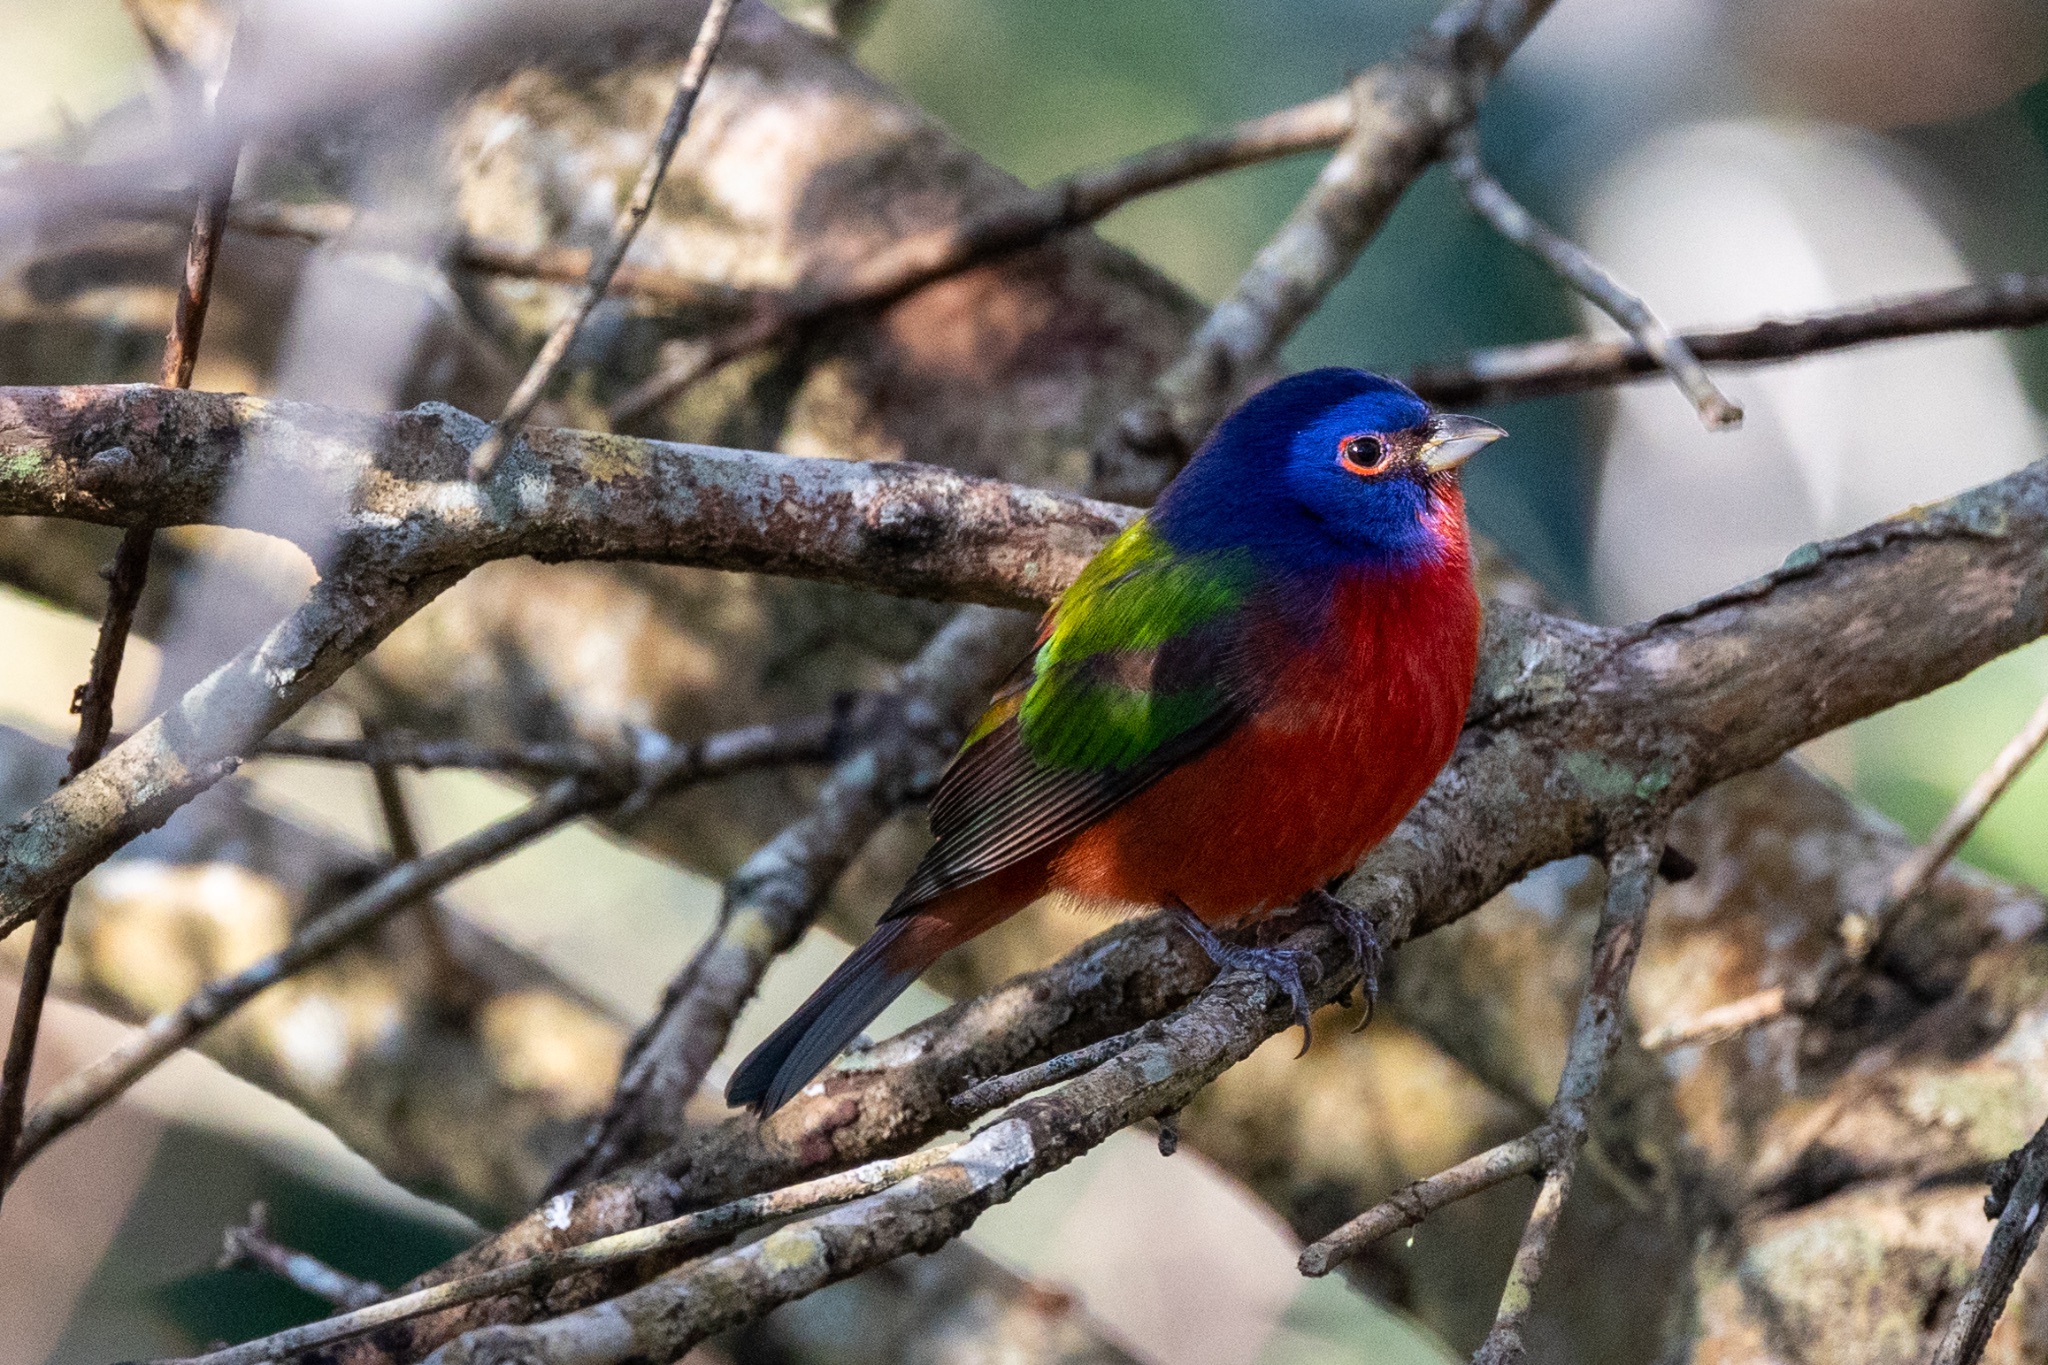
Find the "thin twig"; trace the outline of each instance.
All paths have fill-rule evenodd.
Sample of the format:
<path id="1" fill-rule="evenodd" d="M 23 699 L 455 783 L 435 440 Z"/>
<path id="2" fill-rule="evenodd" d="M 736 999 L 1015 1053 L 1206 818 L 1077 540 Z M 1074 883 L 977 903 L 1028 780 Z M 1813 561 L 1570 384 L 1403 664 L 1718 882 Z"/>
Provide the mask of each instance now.
<path id="1" fill-rule="evenodd" d="M 1543 1167 L 1552 1130 L 1543 1127 L 1501 1144 L 1434 1175 L 1411 1183 L 1303 1250 L 1297 1267 L 1304 1276 L 1321 1277 L 1390 1234 L 1420 1224 L 1436 1210 Z"/>
<path id="2" fill-rule="evenodd" d="M 1771 987 L 1645 1032 L 1641 1042 L 1646 1050 L 1660 1052 L 1686 1045 L 1721 1042 L 1788 1015 L 1806 1012 L 1838 994 L 1841 987 L 1884 941 L 1906 909 L 1923 895 L 2021 773 L 2048 744 L 2048 697 L 2044 697 L 2025 724 L 1959 797 L 1927 841 L 1896 866 L 1880 904 L 1868 914 L 1845 914 L 1838 928 L 1839 950 L 1825 957 L 1807 981 L 1793 987 Z"/>
<path id="3" fill-rule="evenodd" d="M 980 1081 L 952 1098 L 953 1109 L 964 1115 L 981 1114 L 1099 1066 L 1141 1044 L 1158 1042 L 1162 1034 L 1157 1021 L 1062 1054 L 1029 1068 Z"/>
<path id="4" fill-rule="evenodd" d="M 97 1112 L 157 1065 L 262 991 L 318 962 L 378 922 L 405 909 L 419 899 L 595 807 L 604 799 L 605 790 L 578 779 L 563 779 L 521 811 L 384 874 L 367 888 L 306 925 L 282 948 L 234 974 L 211 981 L 178 1007 L 156 1015 L 114 1051 L 58 1084 L 29 1117 L 18 1144 L 8 1180 L 52 1140 Z"/>
<path id="5" fill-rule="evenodd" d="M 1674 1020 L 1645 1031 L 1639 1043 L 1648 1052 L 1666 1052 L 1682 1046 L 1710 1044 L 1738 1036 L 1788 1013 L 1790 997 L 1785 987 L 1772 987 L 1682 1019 Z"/>
<path id="6" fill-rule="evenodd" d="M 1662 850 L 1661 838 L 1634 839 L 1610 859 L 1608 896 L 1593 948 L 1593 970 L 1569 1043 L 1564 1073 L 1544 1122 L 1529 1133 L 1403 1188 L 1303 1250 L 1297 1265 L 1303 1275 L 1323 1276 L 1391 1233 L 1422 1223 L 1434 1211 L 1537 1169 L 1548 1172 L 1537 1213 L 1545 1211 L 1545 1197 L 1561 1205 L 1573 1165 L 1586 1137 L 1588 1108 L 1618 1040 L 1630 974 L 1641 939 L 1651 886 Z M 1534 1214 L 1501 1308 L 1507 1328 L 1495 1327 L 1504 1336 L 1519 1332 L 1520 1318 L 1509 1314 L 1510 1300 L 1533 1285 L 1548 1245 L 1549 1223 Z"/>
<path id="7" fill-rule="evenodd" d="M 1540 1279 L 1589 1126 L 1589 1109 L 1626 1022 L 1628 985 L 1641 942 L 1663 840 L 1659 835 L 1635 835 L 1609 857 L 1609 887 L 1592 951 L 1592 970 L 1568 1046 L 1564 1069 L 1547 1123 L 1559 1133 L 1555 1154 L 1546 1154 L 1545 1180 L 1527 1221 L 1492 1328 L 1473 1358 L 1474 1365 L 1517 1365 L 1527 1356 L 1523 1340 L 1535 1288 Z"/>
<path id="8" fill-rule="evenodd" d="M 409 1293 L 257 1340 L 164 1365 L 255 1365 L 347 1339 L 392 1323 L 609 1266 L 676 1254 L 766 1223 L 876 1194 L 951 1158 L 963 1144 L 956 1141 L 766 1193 L 749 1196 L 709 1209 L 537 1256 Z"/>
<path id="9" fill-rule="evenodd" d="M 1455 139 L 1451 167 L 1473 209 L 1504 237 L 1544 263 L 1584 297 L 1623 327 L 1670 376 L 1696 409 L 1703 423 L 1711 429 L 1732 429 L 1740 425 L 1743 411 L 1722 393 L 1687 346 L 1656 317 L 1645 303 L 1581 248 L 1543 225 L 1483 168 L 1475 132 L 1467 126 Z"/>
<path id="10" fill-rule="evenodd" d="M 939 280 L 1036 245 L 1057 234 L 1093 223 L 1136 199 L 1209 176 L 1337 144 L 1353 125 L 1353 103 L 1348 92 L 1339 92 L 1218 130 L 1164 143 L 1111 164 L 1055 180 L 955 224 L 907 237 L 832 277 L 776 297 L 759 296 L 752 317 L 708 337 L 616 401 L 608 414 L 615 426 L 634 423 L 722 365 L 839 312 L 885 304 Z"/>
<path id="11" fill-rule="evenodd" d="M 697 781 L 837 750 L 849 724 L 873 723 L 837 714 L 749 726 L 681 744 L 664 744 L 624 779 L 578 775 L 562 778 L 525 809 L 439 849 L 389 869 L 366 889 L 310 923 L 279 951 L 231 976 L 210 982 L 176 1009 L 155 1016 L 127 1043 L 56 1087 L 30 1117 L 21 1137 L 13 1174 L 57 1135 L 90 1116 L 163 1060 L 263 990 L 313 964 L 375 924 L 428 897 L 433 891 L 580 815 L 614 805 L 624 812 L 654 795 Z"/>
<path id="12" fill-rule="evenodd" d="M 427 956 L 428 994 L 433 1006 L 445 1020 L 466 1019 L 486 990 L 454 951 L 437 905 L 429 896 L 417 902 L 417 919 Z M 423 851 L 396 766 L 386 761 L 372 761 L 368 766 L 389 846 L 391 866 L 418 861 Z M 379 735 L 375 720 L 363 720 L 365 743 L 374 743 Z"/>
<path id="13" fill-rule="evenodd" d="M 82 719 L 67 761 L 67 782 L 93 765 L 105 751 L 113 726 L 113 705 L 135 613 L 147 580 L 156 528 L 146 523 L 130 527 L 123 535 L 108 577 L 109 590 L 87 679 L 74 696 L 73 710 Z M 6 1170 L 22 1141 L 27 1092 L 44 1009 L 70 904 L 70 885 L 49 896 L 38 909 L 21 976 L 5 1060 L 0 1065 L 0 1170 Z M 203 333 L 222 234 L 239 158 L 239 147 L 226 151 L 203 187 L 193 214 L 181 278 L 160 367 L 160 385 L 175 389 L 189 388 Z M 214 123 L 221 82 L 202 92 L 201 118 L 209 127 Z M 167 46 L 160 55 L 169 77 L 183 76 L 183 67 L 173 67 Z M 0 1198 L 10 1182 L 0 1179 Z"/>
<path id="14" fill-rule="evenodd" d="M 2012 274 L 1984 283 L 1912 294 L 1743 327 L 1682 334 L 1680 340 L 1699 361 L 1712 363 L 1748 363 L 1782 361 L 1882 341 L 1955 332 L 2034 327 L 2048 321 L 2048 274 Z M 1407 377 L 1411 386 L 1430 401 L 1450 405 L 1493 403 L 1579 392 L 1655 375 L 1663 368 L 1639 340 L 1572 337 L 1476 351 L 1463 358 L 1424 364 Z"/>
<path id="15" fill-rule="evenodd" d="M 463 769 L 546 777 L 577 776 L 600 777 L 631 765 L 629 755 L 612 755 L 594 745 L 577 742 L 532 742 L 494 745 L 463 739 L 428 738 L 389 731 L 358 739 L 328 739 L 290 733 L 272 734 L 257 747 L 258 755 L 418 769 Z"/>
<path id="16" fill-rule="evenodd" d="M 1929 838 L 1894 871 L 1879 911 L 1871 916 L 1844 916 L 1840 932 L 1845 947 L 1855 963 L 1864 960 L 1884 939 L 1904 907 L 1924 893 L 1934 878 L 1972 835 L 1993 806 L 2048 743 L 2048 695 L 2044 697 L 2024 725 L 1964 791 Z"/>
<path id="17" fill-rule="evenodd" d="M 1930 1365 L 1978 1365 L 2017 1278 L 2040 1242 L 2044 1225 L 2044 1204 L 2048 1204 L 2048 1124 L 2044 1124 L 2025 1145 L 1994 1166 L 1985 1203 L 1986 1216 L 1998 1220 L 1982 1259 L 1930 1361 Z"/>
<path id="18" fill-rule="evenodd" d="M 223 1250 L 216 1267 L 225 1270 L 247 1265 L 257 1267 L 343 1310 L 359 1309 L 386 1298 L 389 1291 L 379 1284 L 347 1274 L 305 1252 L 283 1245 L 270 1235 L 267 1205 L 260 1201 L 251 1206 L 247 1224 L 228 1228 L 223 1235 Z"/>
<path id="19" fill-rule="evenodd" d="M 486 438 L 471 452 L 471 480 L 486 479 L 508 444 L 525 423 L 566 356 L 577 333 L 608 291 L 609 284 L 650 212 L 676 147 L 689 125 L 691 115 L 737 0 L 711 0 L 683 68 L 665 121 L 629 199 L 614 222 L 610 241 L 601 255 L 594 256 L 589 275 L 572 308 L 553 329 Z"/>

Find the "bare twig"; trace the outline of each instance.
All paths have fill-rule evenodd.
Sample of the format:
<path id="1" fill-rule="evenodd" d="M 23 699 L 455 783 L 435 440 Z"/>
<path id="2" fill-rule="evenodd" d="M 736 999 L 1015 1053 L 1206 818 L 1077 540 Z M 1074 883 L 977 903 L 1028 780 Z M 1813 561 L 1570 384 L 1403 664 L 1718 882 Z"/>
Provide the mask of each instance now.
<path id="1" fill-rule="evenodd" d="M 1297 1263 L 1301 1274 L 1312 1277 L 1325 1275 L 1373 1244 L 1398 1231 L 1420 1224 L 1437 1210 L 1538 1169 L 1546 1164 L 1546 1145 L 1553 1136 L 1552 1130 L 1543 1127 L 1501 1144 L 1434 1175 L 1411 1183 L 1304 1249 Z"/>
<path id="2" fill-rule="evenodd" d="M 1450 165 L 1472 208 L 1505 238 L 1544 263 L 1574 289 L 1625 329 L 1652 359 L 1667 372 L 1710 429 L 1731 429 L 1741 425 L 1742 410 L 1722 393 L 1687 346 L 1654 315 L 1646 304 L 1585 251 L 1538 221 L 1483 167 L 1476 133 L 1468 126 L 1455 137 Z"/>
<path id="3" fill-rule="evenodd" d="M 1861 962 L 1881 943 L 1905 906 L 1919 897 L 1975 831 L 1990 810 L 2048 742 L 2048 697 L 2044 697 L 2022 728 L 1967 787 L 1925 843 L 1894 871 L 1880 909 L 1871 916 L 1845 916 L 1840 930 L 1844 946 L 1853 962 Z"/>
<path id="4" fill-rule="evenodd" d="M 1635 834 L 1610 857 L 1608 893 L 1592 950 L 1592 971 L 1569 1042 L 1563 1074 L 1546 1123 L 1561 1135 L 1556 1152 L 1547 1157 L 1545 1179 L 1524 1231 L 1492 1329 L 1473 1358 L 1476 1365 L 1508 1365 L 1526 1358 L 1523 1339 L 1532 1300 L 1570 1185 L 1578 1154 L 1586 1139 L 1590 1106 L 1626 1023 L 1628 986 L 1643 933 L 1663 837 Z"/>
<path id="5" fill-rule="evenodd" d="M 2004 793 L 2048 743 L 2048 698 L 2044 698 L 2025 724 L 1959 797 L 1928 840 L 1895 868 L 1879 905 L 1867 914 L 1845 914 L 1838 928 L 1839 946 L 1803 981 L 1791 987 L 1772 987 L 1645 1032 L 1641 1045 L 1648 1051 L 1666 1051 L 1680 1046 L 1723 1041 L 1780 1018 L 1809 1011 L 1834 996 L 1883 942 L 1904 911 L 1922 896 Z"/>
<path id="6" fill-rule="evenodd" d="M 386 731 L 359 739 L 322 738 L 293 733 L 275 733 L 257 745 L 257 755 L 418 769 L 463 769 L 541 777 L 583 776 L 595 778 L 630 768 L 631 754 L 609 752 L 595 745 L 573 741 L 490 744 L 458 738 L 430 738 Z"/>
<path id="7" fill-rule="evenodd" d="M 616 400 L 608 415 L 616 426 L 639 420 L 721 365 L 841 311 L 883 305 L 934 282 L 1045 241 L 1056 234 L 1096 222 L 1135 199 L 1212 175 L 1336 144 L 1351 127 L 1353 109 L 1350 94 L 1341 92 L 1221 129 L 1162 144 L 1107 166 L 1055 180 L 959 223 L 911 236 L 827 279 L 805 285 L 779 297 L 757 296 L 752 316 L 714 335 Z"/>
<path id="8" fill-rule="evenodd" d="M 223 1270 L 245 1265 L 255 1266 L 345 1311 L 358 1309 L 386 1298 L 389 1291 L 376 1283 L 347 1274 L 306 1253 L 277 1242 L 270 1234 L 267 1205 L 259 1201 L 251 1206 L 247 1224 L 225 1230 L 222 1253 L 216 1265 Z"/>
<path id="9" fill-rule="evenodd" d="M 1712 1043 L 1732 1038 L 1785 1015 L 1789 1007 L 1789 993 L 1784 987 L 1772 987 L 1679 1020 L 1674 1020 L 1645 1031 L 1639 1043 L 1648 1052 L 1664 1052 L 1683 1046 Z"/>
<path id="10" fill-rule="evenodd" d="M 648 1142 L 677 1132 L 682 1108 L 695 1093 L 741 1010 L 753 996 L 768 966 L 809 928 L 834 883 L 881 825 L 943 768 L 957 740 L 991 689 L 1027 644 L 1030 619 L 970 609 L 957 614 L 898 677 L 895 720 L 829 776 L 809 813 L 756 852 L 728 880 L 717 927 L 670 984 L 655 1016 L 632 1040 L 613 1099 L 592 1127 L 581 1152 L 558 1173 L 550 1189 L 562 1190 L 609 1172 Z"/>
<path id="11" fill-rule="evenodd" d="M 463 1019 L 472 1011 L 484 992 L 481 985 L 454 953 L 439 909 L 431 897 L 422 897 L 417 904 L 417 919 L 426 951 L 430 993 L 438 1011 L 447 1019 Z M 415 861 L 422 856 L 422 848 L 396 767 L 388 762 L 374 761 L 368 764 L 394 867 Z M 365 743 L 375 744 L 378 734 L 374 721 L 364 721 Z"/>
<path id="12" fill-rule="evenodd" d="M 69 781 L 98 761 L 112 732 L 114 699 L 137 606 L 146 584 L 155 532 L 153 525 L 139 522 L 125 532 L 108 575 L 108 592 L 87 680 L 74 697 L 73 709 L 82 719 L 66 765 Z M 26 1098 L 44 1007 L 70 904 L 69 884 L 53 892 L 40 906 L 22 972 L 5 1060 L 0 1065 L 0 1170 L 5 1170 L 22 1137 Z M 226 153 L 203 188 L 192 217 L 183 270 L 160 366 L 160 382 L 168 388 L 188 389 L 201 342 L 224 223 L 240 155 L 238 147 Z M 202 118 L 211 125 L 220 89 L 216 82 L 202 105 Z M 176 75 L 165 49 L 166 74 Z"/>
<path id="13" fill-rule="evenodd" d="M 573 1274 L 680 1253 L 783 1218 L 870 1196 L 951 1159 L 962 1143 L 938 1145 L 906 1156 L 873 1162 L 847 1172 L 732 1201 L 721 1206 L 537 1256 L 484 1272 L 365 1305 L 349 1305 L 353 1311 L 167 1365 L 256 1365 L 340 1341 L 411 1318 L 545 1284 Z"/>
<path id="14" fill-rule="evenodd" d="M 2044 1124 L 2025 1145 L 1994 1166 L 1985 1203 L 1986 1217 L 1998 1220 L 1983 1257 L 1930 1361 L 1930 1365 L 1975 1365 L 1981 1358 L 2017 1278 L 2036 1249 L 2048 1220 L 2042 1216 L 2048 1203 L 2048 1124 Z"/>
<path id="15" fill-rule="evenodd" d="M 588 278 L 572 307 L 552 331 L 491 430 L 471 455 L 470 476 L 477 483 L 487 478 L 507 446 L 527 420 L 567 354 L 576 335 L 608 290 L 609 284 L 651 210 L 675 150 L 685 131 L 737 0 L 710 0 L 692 48 L 684 63 L 668 114 L 630 197 L 613 224 L 610 241 L 601 255 L 594 256 Z"/>
<path id="16" fill-rule="evenodd" d="M 1057 1083 L 1090 1071 L 1136 1046 L 1160 1041 L 1159 1027 L 1156 1022 L 1059 1055 L 1033 1067 L 980 1081 L 953 1098 L 952 1105 L 963 1116 L 985 1113 Z"/>
<path id="17" fill-rule="evenodd" d="M 1593 968 L 1572 1034 L 1558 1090 L 1543 1123 L 1527 1135 L 1498 1146 L 1399 1191 L 1304 1249 L 1298 1264 L 1303 1275 L 1323 1276 L 1391 1233 L 1418 1224 L 1436 1210 L 1534 1170 L 1545 1170 L 1545 1182 L 1516 1258 L 1494 1330 L 1477 1359 L 1492 1361 L 1516 1358 L 1499 1354 L 1517 1343 L 1528 1309 L 1528 1295 L 1540 1273 L 1556 1218 L 1568 1190 L 1571 1172 L 1586 1138 L 1589 1107 L 1618 1041 L 1626 1012 L 1626 996 L 1662 845 L 1661 837 L 1634 836 L 1610 858 L 1609 891 L 1593 947 Z"/>
<path id="18" fill-rule="evenodd" d="M 91 1116 L 161 1062 L 257 994 L 327 956 L 376 923 L 405 909 L 422 897 L 600 804 L 604 791 L 578 779 L 563 779 L 523 810 L 418 859 L 390 870 L 365 889 L 303 927 L 284 947 L 235 974 L 211 982 L 175 1009 L 158 1014 L 115 1050 L 57 1085 L 28 1119 L 16 1149 L 8 1180 L 55 1138 Z"/>
<path id="19" fill-rule="evenodd" d="M 2048 274 L 2007 274 L 1989 283 L 1919 293 L 1735 329 L 1685 333 L 1678 339 L 1700 361 L 1713 363 L 1780 361 L 1882 341 L 1952 332 L 2034 327 L 2048 321 Z M 1492 403 L 1577 392 L 1657 374 L 1661 366 L 1637 338 L 1606 340 L 1574 337 L 1477 351 L 1463 358 L 1424 365 L 1407 376 L 1411 386 L 1431 401 L 1446 404 Z"/>

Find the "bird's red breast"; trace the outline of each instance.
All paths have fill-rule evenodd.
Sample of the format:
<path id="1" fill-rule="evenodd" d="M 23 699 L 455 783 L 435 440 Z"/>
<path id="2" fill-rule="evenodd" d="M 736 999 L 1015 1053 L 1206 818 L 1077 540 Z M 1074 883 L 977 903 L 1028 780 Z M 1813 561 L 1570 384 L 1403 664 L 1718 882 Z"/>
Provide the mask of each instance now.
<path id="1" fill-rule="evenodd" d="M 1477 661 L 1481 611 L 1471 575 L 1461 507 L 1448 499 L 1440 514 L 1452 554 L 1396 576 L 1377 570 L 1354 570 L 1336 585 L 1329 623 L 1315 642 L 1283 663 L 1265 704 L 1229 737 L 1080 833 L 1050 860 L 1046 885 L 1082 901 L 1158 907 L 1180 900 L 1208 923 L 1258 919 L 1347 871 L 1398 824 L 1449 758 L 1462 727 Z"/>

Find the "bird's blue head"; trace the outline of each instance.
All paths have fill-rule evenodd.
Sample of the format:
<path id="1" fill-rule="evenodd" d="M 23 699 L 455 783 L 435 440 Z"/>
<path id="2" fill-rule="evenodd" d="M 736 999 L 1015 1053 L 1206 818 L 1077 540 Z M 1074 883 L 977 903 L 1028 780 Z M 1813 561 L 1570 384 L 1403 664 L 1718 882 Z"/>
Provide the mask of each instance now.
<path id="1" fill-rule="evenodd" d="M 1387 378 L 1348 368 L 1322 368 L 1287 377 L 1252 396 L 1226 418 L 1157 501 L 1151 523 L 1173 546 L 1186 552 L 1249 549 L 1269 571 L 1323 573 L 1350 567 L 1377 567 L 1398 571 L 1440 561 L 1464 535 L 1456 467 L 1504 431 L 1475 418 L 1438 413 L 1408 388 Z"/>

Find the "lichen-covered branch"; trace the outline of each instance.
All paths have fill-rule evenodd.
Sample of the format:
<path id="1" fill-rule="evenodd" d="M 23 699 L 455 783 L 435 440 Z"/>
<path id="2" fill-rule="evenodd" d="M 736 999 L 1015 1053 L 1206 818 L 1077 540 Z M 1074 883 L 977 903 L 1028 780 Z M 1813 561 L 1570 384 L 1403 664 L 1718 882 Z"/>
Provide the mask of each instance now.
<path id="1" fill-rule="evenodd" d="M 338 537 L 392 578 L 457 573 L 500 558 L 625 559 L 811 577 L 885 591 L 1012 606 L 1042 606 L 1134 512 L 1114 505 L 919 465 L 818 459 L 561 430 L 530 431 L 485 486 L 465 488 L 467 460 L 484 423 L 438 404 L 387 416 L 366 416 L 281 401 L 114 386 L 0 390 L 0 515 L 62 516 L 116 525 L 213 523 L 224 490 L 260 462 L 275 476 L 342 490 L 346 508 Z M 244 528 L 274 534 L 292 529 L 255 520 Z"/>

